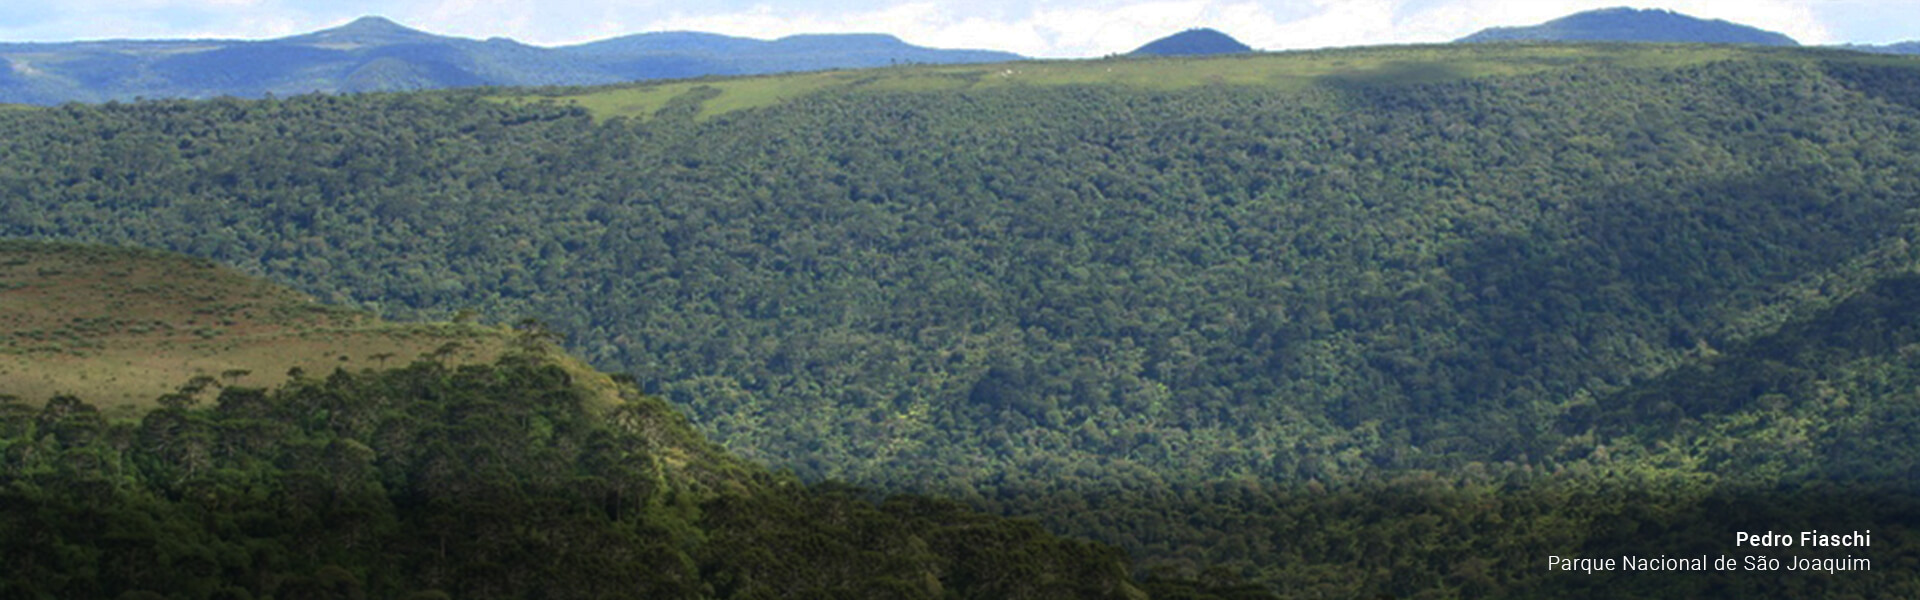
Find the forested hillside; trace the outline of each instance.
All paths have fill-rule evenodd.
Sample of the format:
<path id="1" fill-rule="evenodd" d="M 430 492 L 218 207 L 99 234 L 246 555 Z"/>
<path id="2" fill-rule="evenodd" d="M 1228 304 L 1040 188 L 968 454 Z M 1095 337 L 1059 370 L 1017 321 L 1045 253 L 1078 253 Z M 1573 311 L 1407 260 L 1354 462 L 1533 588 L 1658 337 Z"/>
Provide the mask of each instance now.
<path id="1" fill-rule="evenodd" d="M 729 449 L 806 477 L 945 494 L 1124 546 L 1154 567 L 1261 581 L 1286 594 L 1526 595 L 1556 586 L 1535 565 L 1548 551 L 1581 549 L 1687 553 L 1701 534 L 1723 548 L 1725 506 L 1783 506 L 1849 492 L 1890 499 L 1859 508 L 1884 528 L 1906 521 L 1909 429 L 1870 418 L 1814 435 L 1823 410 L 1870 410 L 1904 424 L 1902 343 L 1803 356 L 1793 372 L 1761 340 L 1780 338 L 1913 271 L 1913 211 L 1920 206 L 1920 62 L 1842 52 L 1678 46 L 1471 47 L 1356 50 L 1234 58 L 1043 63 L 1001 70 L 889 69 L 841 86 L 778 78 L 498 97 L 448 93 L 70 107 L 0 114 L 0 234 L 153 245 L 217 259 L 332 299 L 414 319 L 473 309 L 495 322 L 540 317 L 596 366 L 630 373 Z M 1871 595 L 1913 582 L 1879 573 L 1796 585 Z M 1669 581 L 1735 597 L 1763 579 Z M 1784 468 L 1793 452 L 1826 453 L 1825 467 Z M 1595 593 L 1644 594 L 1634 586 L 1586 579 Z M 1674 398 L 1672 389 L 1726 384 L 1720 394 Z M 1813 491 L 1772 495 L 1791 476 Z M 1840 407 L 1828 388 L 1861 390 Z M 622 97 L 650 108 L 591 102 Z"/>
<path id="2" fill-rule="evenodd" d="M 661 401 L 570 364 L 536 328 L 524 328 L 495 362 L 467 365 L 440 351 L 402 358 L 405 367 L 341 366 L 324 373 L 302 370 L 292 352 L 290 381 L 271 389 L 192 375 L 179 367 L 181 385 L 145 414 L 113 414 L 81 397 L 113 385 L 80 381 L 69 393 L 39 399 L 18 396 L 18 373 L 0 373 L 0 581 L 0 598 L 762 598 L 780 595 L 841 598 L 1083 598 L 1212 597 L 1227 587 L 1162 578 L 1135 585 L 1123 554 L 1112 548 L 1053 537 L 1035 524 L 983 515 L 946 501 L 902 495 L 875 502 L 865 491 L 834 485 L 809 486 L 731 457 L 691 429 L 683 417 Z M 161 253 L 66 245 L 9 243 L 0 250 L 47 264 L 59 259 L 137 273 L 190 262 Z M 104 306 L 154 284 L 124 277 L 78 283 L 49 270 L 7 277 L 0 305 L 67 286 L 107 292 L 74 304 Z M 290 296 L 285 289 L 223 275 L 194 283 L 206 299 L 172 299 L 171 305 L 218 310 L 234 295 Z M 291 333 L 256 333 L 254 341 L 290 350 L 313 343 Z M 0 335 L 16 335 L 23 327 L 0 323 Z M 365 317 L 334 308 L 335 318 Z M 5 352 L 11 358 L 44 351 Z"/>

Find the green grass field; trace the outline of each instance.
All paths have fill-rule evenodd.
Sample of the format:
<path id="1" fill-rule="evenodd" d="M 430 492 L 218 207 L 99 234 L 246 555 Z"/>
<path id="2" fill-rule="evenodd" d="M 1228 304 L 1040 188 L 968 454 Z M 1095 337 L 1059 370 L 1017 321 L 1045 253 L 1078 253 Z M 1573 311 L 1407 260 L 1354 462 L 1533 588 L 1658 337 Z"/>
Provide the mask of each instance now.
<path id="1" fill-rule="evenodd" d="M 639 83 L 561 92 L 533 91 L 496 98 L 508 102 L 553 101 L 581 106 L 600 118 L 648 119 L 671 101 L 708 87 L 719 93 L 701 103 L 698 118 L 703 119 L 828 91 L 917 91 L 970 90 L 1030 86 L 1121 85 L 1145 89 L 1172 90 L 1211 85 L 1253 86 L 1297 91 L 1325 85 L 1383 85 L 1436 82 L 1466 78 L 1525 74 L 1600 62 L 1633 67 L 1672 67 L 1769 54 L 1762 50 L 1720 46 L 1632 44 L 1500 44 L 1395 46 L 1205 57 L 1113 58 L 1094 60 L 1041 60 L 991 64 L 919 66 Z"/>
<path id="2" fill-rule="evenodd" d="M 492 361 L 511 345 L 514 335 L 502 329 L 470 324 L 393 324 L 353 311 L 318 304 L 299 294 L 207 262 L 158 252 L 63 244 L 0 241 L 0 394 L 34 404 L 58 394 L 73 394 L 102 407 L 136 411 L 153 405 L 157 398 L 200 374 L 247 386 L 273 386 L 285 381 L 294 367 L 319 377 L 338 369 L 397 366 L 437 352 L 450 363 Z"/>

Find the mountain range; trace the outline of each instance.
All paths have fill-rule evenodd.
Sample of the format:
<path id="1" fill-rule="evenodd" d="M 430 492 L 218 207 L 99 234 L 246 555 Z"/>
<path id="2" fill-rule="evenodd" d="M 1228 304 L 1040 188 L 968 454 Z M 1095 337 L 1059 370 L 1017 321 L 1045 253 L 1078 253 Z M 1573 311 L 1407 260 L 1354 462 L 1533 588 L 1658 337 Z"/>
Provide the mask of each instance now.
<path id="1" fill-rule="evenodd" d="M 98 102 L 144 98 L 197 98 L 391 91 L 486 86 L 562 86 L 922 64 L 984 63 L 1023 60 L 1019 54 L 989 50 L 936 49 L 911 45 L 887 34 L 807 34 L 764 40 L 686 31 L 642 33 L 569 46 L 540 47 L 498 37 L 482 40 L 435 35 L 371 15 L 332 29 L 268 40 L 119 40 L 46 43 L 0 43 L 0 103 L 51 105 L 69 101 Z M 1578 13 L 1533 26 L 1489 28 L 1462 38 L 1457 42 L 1588 41 L 1715 43 L 1790 46 L 1799 44 L 1786 35 L 1726 21 L 1701 19 L 1665 10 L 1611 8 Z M 1135 56 L 1247 53 L 1253 49 L 1216 29 L 1194 28 L 1151 41 L 1130 53 Z M 1920 42 L 1880 45 L 1841 45 L 1841 49 L 1902 55 L 1920 52 Z"/>
<path id="2" fill-rule="evenodd" d="M 1920 40 L 1880 45 L 1860 44 L 1848 44 L 1840 46 L 1840 48 L 1865 52 L 1887 54 L 1920 54 Z"/>
<path id="3" fill-rule="evenodd" d="M 769 41 L 693 32 L 644 33 L 565 47 L 538 47 L 503 38 L 480 40 L 443 36 L 412 29 L 380 17 L 365 17 L 336 28 L 270 40 L 146 40 L 0 44 L 0 102 L 34 104 L 163 98 L 254 97 L 318 92 L 339 93 L 487 86 L 588 85 L 638 80 L 888 66 L 893 64 L 998 62 L 1021 59 L 1017 54 L 980 50 L 941 50 L 910 45 L 892 36 L 880 34 L 797 35 Z"/>
<path id="4" fill-rule="evenodd" d="M 1618 7 L 1581 12 L 1533 26 L 1488 28 L 1459 39 L 1455 43 L 1518 42 L 1626 42 L 1740 44 L 1767 46 L 1798 46 L 1797 41 L 1783 34 L 1723 20 L 1702 19 L 1667 10 Z M 1840 44 L 1831 47 L 1853 51 L 1884 54 L 1920 54 L 1920 40 L 1885 44 Z"/>
<path id="5" fill-rule="evenodd" d="M 1464 43 L 1533 41 L 1605 41 L 1744 44 L 1775 46 L 1795 46 L 1799 43 L 1783 34 L 1720 20 L 1705 20 L 1666 10 L 1618 7 L 1581 12 L 1533 26 L 1489 28 L 1457 40 Z"/>

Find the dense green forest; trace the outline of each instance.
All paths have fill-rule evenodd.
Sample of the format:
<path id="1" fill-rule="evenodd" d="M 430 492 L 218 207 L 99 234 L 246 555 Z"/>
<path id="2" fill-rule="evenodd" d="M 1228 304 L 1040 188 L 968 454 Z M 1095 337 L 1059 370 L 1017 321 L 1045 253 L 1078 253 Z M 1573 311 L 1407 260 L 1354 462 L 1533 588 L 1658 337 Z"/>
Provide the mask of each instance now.
<path id="1" fill-rule="evenodd" d="M 943 495 L 1127 548 L 1148 567 L 1230 586 L 1245 578 L 1289 595 L 1522 596 L 1565 584 L 1632 597 L 1645 585 L 1700 585 L 1691 594 L 1737 597 L 1778 581 L 1750 577 L 1553 580 L 1538 565 L 1552 550 L 1675 553 L 1727 547 L 1728 524 L 1777 507 L 1822 507 L 1839 494 L 1886 500 L 1800 514 L 1825 529 L 1911 524 L 1911 343 L 1900 323 L 1920 195 L 1920 63 L 1840 52 L 1656 46 L 1582 49 L 1519 47 L 1425 49 L 1436 60 L 1396 60 L 1393 48 L 1163 63 L 1285 70 L 1296 60 L 1355 66 L 1302 83 L 1143 88 L 1094 82 L 938 90 L 834 89 L 716 115 L 716 89 L 698 87 L 645 118 L 605 118 L 559 102 L 502 102 L 479 92 L 115 104 L 0 113 L 0 234 L 163 247 L 223 261 L 326 298 L 405 318 L 435 318 L 468 308 L 497 321 L 543 318 L 595 366 L 626 373 L 688 414 L 699 429 L 738 454 L 815 479 Z M 1792 583 L 1814 592 L 1879 595 L 1912 587 L 1911 569 Z M 1526 69 L 1486 69 L 1488 57 L 1538 59 Z M 1875 550 L 1889 565 L 1909 550 Z"/>
<path id="2" fill-rule="evenodd" d="M 404 368 L 301 379 L 273 391 L 232 386 L 215 391 L 181 392 L 137 421 L 108 419 L 86 402 L 64 395 L 37 407 L 10 398 L 0 406 L 0 553 L 0 596 L 11 598 L 876 598 L 1143 598 L 1119 550 L 1050 536 L 1033 523 L 980 515 L 951 502 L 899 495 L 877 504 L 848 487 L 810 487 L 727 458 L 695 434 L 669 406 L 629 391 L 627 403 L 595 410 L 563 369 L 524 354 L 455 369 L 426 359 Z M 1153 582 L 1172 596 L 1214 597 L 1194 582 Z"/>

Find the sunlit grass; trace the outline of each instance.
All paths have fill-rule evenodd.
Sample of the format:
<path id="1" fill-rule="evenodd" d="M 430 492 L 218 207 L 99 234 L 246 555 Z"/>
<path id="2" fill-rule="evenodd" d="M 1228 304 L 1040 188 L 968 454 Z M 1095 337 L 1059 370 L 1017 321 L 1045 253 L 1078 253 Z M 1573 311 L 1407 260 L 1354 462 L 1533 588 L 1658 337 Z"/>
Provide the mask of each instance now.
<path id="1" fill-rule="evenodd" d="M 285 382 L 294 369 L 322 377 L 335 370 L 400 366 L 429 355 L 450 363 L 492 361 L 511 346 L 512 333 L 496 328 L 470 324 L 393 324 L 359 312 L 317 304 L 299 294 L 200 260 L 155 252 L 51 243 L 0 242 L 0 371 L 0 392 L 34 404 L 58 394 L 73 394 L 101 407 L 137 409 L 153 406 L 157 398 L 199 374 L 219 378 L 222 383 L 267 387 Z"/>
<path id="2" fill-rule="evenodd" d="M 1522 75 L 1595 63 L 1644 68 L 1668 68 L 1707 63 L 1761 53 L 1756 49 L 1723 46 L 1632 44 L 1487 44 L 1461 45 L 1392 46 L 1202 57 L 1111 58 L 1095 60 L 1042 60 L 991 64 L 912 66 L 745 77 L 646 82 L 549 95 L 538 92 L 499 97 L 504 101 L 520 102 L 545 100 L 578 105 L 599 118 L 649 119 L 674 100 L 708 87 L 718 94 L 701 102 L 695 117 L 701 119 L 776 104 L 831 90 L 852 91 L 926 92 L 1036 86 L 1116 85 L 1155 90 L 1174 90 L 1205 86 L 1252 86 L 1291 92 L 1329 85 L 1387 85 L 1440 82 L 1468 78 Z"/>

